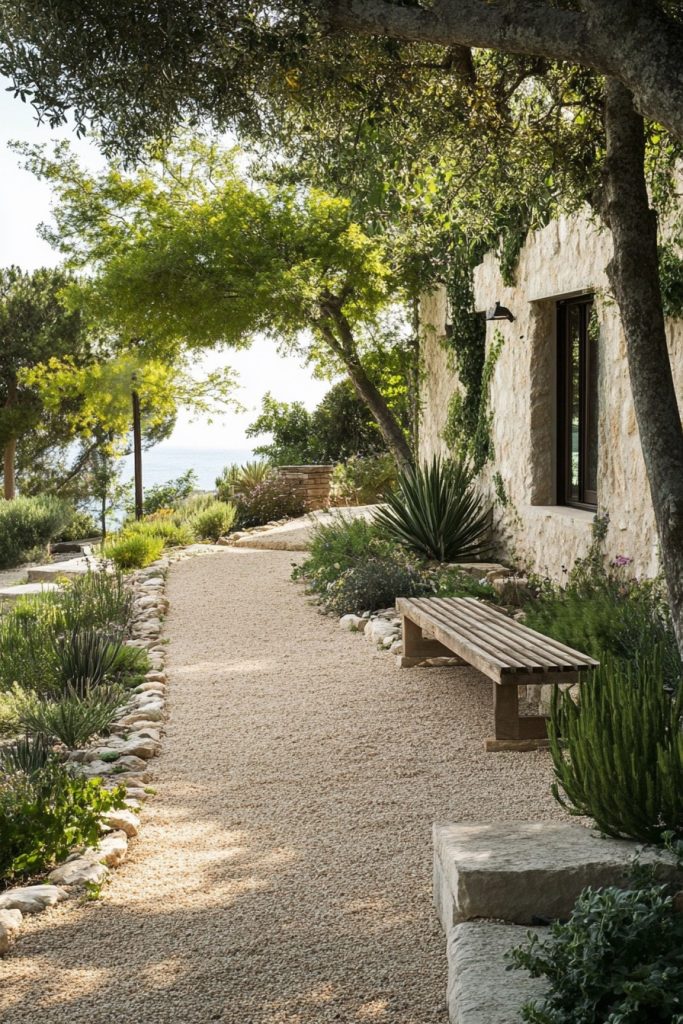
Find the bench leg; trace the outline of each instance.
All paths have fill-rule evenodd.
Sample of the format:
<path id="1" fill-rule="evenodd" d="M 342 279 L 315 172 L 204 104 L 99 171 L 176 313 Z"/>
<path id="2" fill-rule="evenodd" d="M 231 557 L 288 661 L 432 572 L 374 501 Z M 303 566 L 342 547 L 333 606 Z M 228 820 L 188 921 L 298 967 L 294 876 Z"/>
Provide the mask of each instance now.
<path id="1" fill-rule="evenodd" d="M 416 663 L 426 658 L 445 657 L 452 658 L 456 657 L 452 651 L 439 642 L 433 639 L 424 638 L 421 627 L 403 615 L 402 619 L 403 659 L 415 659 Z"/>
<path id="2" fill-rule="evenodd" d="M 513 685 L 504 686 L 493 683 L 495 739 L 485 741 L 487 751 L 506 750 L 529 750 L 547 745 L 547 719 L 543 716 L 519 717 L 519 694 L 518 687 Z"/>

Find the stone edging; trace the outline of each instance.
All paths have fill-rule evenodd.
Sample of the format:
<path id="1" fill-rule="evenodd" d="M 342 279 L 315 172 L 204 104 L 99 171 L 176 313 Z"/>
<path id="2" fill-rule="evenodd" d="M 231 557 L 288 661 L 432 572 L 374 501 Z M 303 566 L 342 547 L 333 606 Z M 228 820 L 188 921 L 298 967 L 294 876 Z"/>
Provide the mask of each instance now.
<path id="1" fill-rule="evenodd" d="M 143 683 L 134 689 L 105 741 L 98 740 L 82 750 L 71 751 L 68 759 L 88 777 L 102 779 L 104 786 L 126 785 L 126 807 L 103 815 L 103 837 L 96 847 L 77 850 L 48 874 L 46 883 L 12 888 L 0 893 L 0 956 L 8 952 L 21 928 L 24 914 L 39 913 L 72 896 L 95 890 L 105 882 L 112 869 L 118 867 L 126 857 L 129 841 L 137 836 L 140 825 L 139 811 L 152 791 L 149 786 L 152 776 L 148 762 L 160 753 L 164 724 L 167 718 L 166 699 L 165 647 L 161 638 L 162 618 L 169 606 L 165 596 L 166 576 L 170 563 L 200 553 L 195 548 L 178 550 L 130 576 L 133 586 L 133 613 L 127 645 L 145 649 L 150 657 L 150 668 Z"/>

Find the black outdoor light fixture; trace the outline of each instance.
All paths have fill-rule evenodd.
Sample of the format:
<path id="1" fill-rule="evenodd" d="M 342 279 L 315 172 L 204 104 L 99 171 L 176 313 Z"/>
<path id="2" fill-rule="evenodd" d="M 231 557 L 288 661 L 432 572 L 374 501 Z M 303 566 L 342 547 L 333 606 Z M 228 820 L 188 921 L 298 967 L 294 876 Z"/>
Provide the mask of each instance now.
<path id="1" fill-rule="evenodd" d="M 511 322 L 515 321 L 515 317 L 507 307 L 501 305 L 499 301 L 496 301 L 494 306 L 489 308 L 486 313 L 486 321 L 492 321 L 507 320 Z"/>

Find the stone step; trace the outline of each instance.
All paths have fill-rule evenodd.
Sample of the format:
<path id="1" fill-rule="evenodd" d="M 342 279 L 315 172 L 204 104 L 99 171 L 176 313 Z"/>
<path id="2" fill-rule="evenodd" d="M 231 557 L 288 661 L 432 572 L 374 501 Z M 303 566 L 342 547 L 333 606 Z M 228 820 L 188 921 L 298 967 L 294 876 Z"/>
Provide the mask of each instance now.
<path id="1" fill-rule="evenodd" d="M 29 568 L 27 572 L 29 582 L 53 581 L 59 578 L 76 579 L 95 569 L 96 565 L 95 560 L 84 557 L 50 563 Z"/>
<path id="2" fill-rule="evenodd" d="M 32 583 L 0 588 L 0 603 L 14 602 L 23 597 L 35 597 L 47 592 L 56 592 L 61 589 L 58 584 L 51 582 L 45 582 L 41 583 Z"/>
<path id="3" fill-rule="evenodd" d="M 478 918 L 490 918 L 520 924 L 568 918 L 579 894 L 586 886 L 628 885 L 632 862 L 637 855 L 641 864 L 656 864 L 658 878 L 672 881 L 681 879 L 674 857 L 630 841 L 607 839 L 575 822 L 499 822 L 492 824 L 435 824 L 433 830 L 434 866 L 434 900 L 440 922 L 447 933 L 453 924 Z"/>
<path id="4" fill-rule="evenodd" d="M 476 921 L 459 924 L 450 929 L 448 937 L 448 971 L 447 1002 L 451 1024 L 517 1024 L 521 1019 L 521 1010 L 525 1003 L 542 999 L 546 986 L 544 979 L 534 979 L 524 970 L 507 970 L 506 953 L 515 946 L 525 945 L 530 930 L 542 937 L 549 929 L 524 927 L 487 921 Z"/>

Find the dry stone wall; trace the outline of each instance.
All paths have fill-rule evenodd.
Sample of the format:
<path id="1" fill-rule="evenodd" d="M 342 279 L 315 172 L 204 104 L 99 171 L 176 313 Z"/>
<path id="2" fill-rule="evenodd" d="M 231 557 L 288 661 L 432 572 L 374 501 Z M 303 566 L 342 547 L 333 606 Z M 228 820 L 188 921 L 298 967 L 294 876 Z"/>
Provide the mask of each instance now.
<path id="1" fill-rule="evenodd" d="M 499 474 L 508 505 L 496 503 L 494 517 L 500 554 L 558 580 L 589 550 L 593 513 L 556 505 L 556 302 L 565 297 L 594 292 L 600 328 L 599 399 L 600 403 L 598 512 L 610 515 L 605 548 L 611 557 L 622 555 L 632 558 L 636 573 L 654 575 L 658 568 L 658 550 L 654 520 L 629 381 L 624 338 L 615 303 L 610 293 L 605 269 L 611 256 L 611 238 L 586 214 L 558 220 L 529 235 L 520 255 L 514 287 L 504 286 L 497 259 L 490 253 L 475 271 L 475 303 L 481 312 L 498 300 L 515 314 L 515 322 L 499 321 L 487 325 L 487 348 L 499 330 L 505 341 L 491 383 L 492 433 L 495 457 L 484 473 L 484 486 L 495 501 L 494 472 Z M 420 452 L 422 459 L 447 450 L 442 437 L 451 396 L 459 386 L 451 356 L 445 347 L 446 289 L 439 288 L 423 298 L 421 310 L 424 375 Z M 683 396 L 683 321 L 672 321 L 666 326 L 678 394 Z"/>

